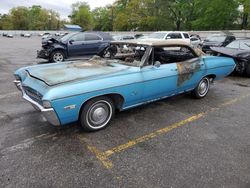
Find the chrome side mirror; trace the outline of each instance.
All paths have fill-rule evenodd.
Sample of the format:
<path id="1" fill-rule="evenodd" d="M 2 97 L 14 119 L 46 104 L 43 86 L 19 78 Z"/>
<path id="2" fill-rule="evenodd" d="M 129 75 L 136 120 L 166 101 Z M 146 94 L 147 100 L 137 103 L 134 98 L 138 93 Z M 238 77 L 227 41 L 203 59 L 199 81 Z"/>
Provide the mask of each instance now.
<path id="1" fill-rule="evenodd" d="M 159 61 L 155 61 L 157 62 L 154 62 L 154 67 L 159 68 L 161 64 Z"/>

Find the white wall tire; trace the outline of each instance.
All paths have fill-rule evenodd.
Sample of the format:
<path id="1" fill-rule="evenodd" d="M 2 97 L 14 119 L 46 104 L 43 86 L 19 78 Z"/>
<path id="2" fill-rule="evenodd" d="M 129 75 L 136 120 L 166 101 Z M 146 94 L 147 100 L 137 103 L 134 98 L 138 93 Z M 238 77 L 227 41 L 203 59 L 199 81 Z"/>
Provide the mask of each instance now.
<path id="1" fill-rule="evenodd" d="M 206 96 L 210 88 L 210 79 L 208 77 L 204 77 L 199 83 L 196 88 L 192 91 L 192 95 L 196 98 L 198 99 L 203 98 Z"/>
<path id="2" fill-rule="evenodd" d="M 80 122 L 85 131 L 97 131 L 102 129 L 106 127 L 109 123 L 113 117 L 115 113 L 115 109 L 113 101 L 108 97 L 104 96 L 102 97 L 98 97 L 93 99 L 89 101 L 84 105 L 80 115 Z"/>

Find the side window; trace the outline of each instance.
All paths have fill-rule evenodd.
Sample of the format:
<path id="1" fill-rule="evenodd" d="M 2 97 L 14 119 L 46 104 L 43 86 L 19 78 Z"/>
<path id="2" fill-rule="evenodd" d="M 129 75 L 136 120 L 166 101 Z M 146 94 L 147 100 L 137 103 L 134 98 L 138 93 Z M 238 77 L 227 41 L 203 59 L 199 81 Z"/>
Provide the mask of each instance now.
<path id="1" fill-rule="evenodd" d="M 186 39 L 190 38 L 188 33 L 183 33 L 183 34 Z"/>
<path id="2" fill-rule="evenodd" d="M 182 37 L 180 33 L 170 33 L 167 35 L 167 39 L 182 39 Z"/>
<path id="3" fill-rule="evenodd" d="M 123 40 L 131 40 L 135 38 L 131 36 L 130 36 L 125 36 L 124 35 Z"/>
<path id="4" fill-rule="evenodd" d="M 71 38 L 71 40 L 78 41 L 84 41 L 85 39 L 85 34 L 83 33 L 79 33 L 75 35 Z"/>
<path id="5" fill-rule="evenodd" d="M 158 61 L 162 63 L 160 64 L 165 64 L 182 62 L 196 57 L 196 56 L 190 49 L 190 48 L 183 46 L 173 46 L 169 47 L 155 47 L 154 50 L 154 62 Z"/>
<path id="6" fill-rule="evenodd" d="M 85 34 L 85 41 L 91 41 L 102 40 L 98 35 L 92 34 Z"/>

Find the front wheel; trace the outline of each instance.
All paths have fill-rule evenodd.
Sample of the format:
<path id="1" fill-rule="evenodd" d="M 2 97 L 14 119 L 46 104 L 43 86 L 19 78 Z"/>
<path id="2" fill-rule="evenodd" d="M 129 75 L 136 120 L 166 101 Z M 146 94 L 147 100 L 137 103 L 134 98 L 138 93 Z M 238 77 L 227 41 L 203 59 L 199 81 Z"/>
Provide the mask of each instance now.
<path id="1" fill-rule="evenodd" d="M 61 51 L 54 51 L 51 55 L 50 57 L 50 61 L 53 62 L 63 62 L 65 58 L 65 56 L 63 52 Z"/>
<path id="2" fill-rule="evenodd" d="M 192 95 L 196 98 L 198 99 L 202 98 L 206 96 L 209 90 L 210 86 L 210 79 L 208 77 L 204 77 L 199 83 L 197 87 L 192 91 Z"/>
<path id="3" fill-rule="evenodd" d="M 115 109 L 113 101 L 108 97 L 104 96 L 105 97 L 98 97 L 91 100 L 86 103 L 83 108 L 80 115 L 80 122 L 83 128 L 87 131 L 96 131 L 105 128 L 111 120 L 114 115 L 115 111 Z"/>

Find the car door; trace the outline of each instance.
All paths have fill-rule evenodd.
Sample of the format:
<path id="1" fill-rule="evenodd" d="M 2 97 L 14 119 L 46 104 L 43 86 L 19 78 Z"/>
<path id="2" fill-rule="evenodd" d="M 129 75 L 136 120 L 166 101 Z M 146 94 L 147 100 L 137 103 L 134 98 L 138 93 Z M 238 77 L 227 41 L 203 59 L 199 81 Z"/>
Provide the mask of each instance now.
<path id="1" fill-rule="evenodd" d="M 177 88 L 177 92 L 179 93 L 187 91 L 194 89 L 205 74 L 206 70 L 206 67 L 202 57 L 200 57 L 195 53 L 193 49 L 187 46 L 181 46 L 179 50 L 177 50 L 174 58 L 176 66 L 175 73 L 177 76 L 177 82 L 176 84 Z"/>
<path id="2" fill-rule="evenodd" d="M 99 48 L 101 45 L 103 41 L 103 40 L 99 35 L 92 33 L 87 33 L 85 34 L 84 49 L 85 49 L 84 53 L 87 55 L 93 55 L 98 53 L 99 52 Z"/>
<path id="3" fill-rule="evenodd" d="M 169 64 L 167 65 L 160 65 L 158 68 L 157 65 L 150 65 L 142 68 L 142 70 L 141 70 L 144 82 L 144 86 L 143 99 L 146 101 L 157 99 L 161 98 L 165 96 L 170 96 L 175 93 L 177 88 L 175 83 L 176 83 L 178 78 L 177 77 L 175 70 L 177 69 L 176 64 Z"/>
<path id="4" fill-rule="evenodd" d="M 162 48 L 152 48 L 148 60 L 145 61 L 147 65 L 143 67 L 142 66 L 141 72 L 144 82 L 144 86 L 143 99 L 144 101 L 148 101 L 161 98 L 163 97 L 172 95 L 176 90 L 177 89 L 176 84 L 172 84 L 177 82 L 177 76 L 175 71 L 177 68 L 176 64 L 161 64 L 160 59 L 159 60 L 156 56 L 157 53 L 163 53 Z"/>
<path id="5" fill-rule="evenodd" d="M 68 55 L 71 56 L 75 56 L 84 55 L 85 47 L 85 34 L 83 33 L 78 33 L 74 35 L 69 39 L 67 44 L 68 48 Z"/>
<path id="6" fill-rule="evenodd" d="M 191 55 L 185 59 L 186 56 L 184 56 L 187 50 L 181 53 L 184 47 L 169 47 L 165 48 L 165 50 L 158 53 L 155 47 L 152 53 L 154 53 L 152 62 L 154 62 L 153 65 L 149 65 L 142 68 L 142 73 L 145 84 L 144 89 L 144 94 L 143 98 L 147 101 L 165 97 L 171 96 L 194 88 L 202 77 L 205 71 L 204 64 L 199 57 L 195 56 L 195 54 Z M 161 53 L 163 56 L 166 52 L 166 57 L 162 58 L 156 57 Z M 176 53 L 176 61 L 175 61 L 173 53 Z M 179 49 L 179 54 L 177 48 L 178 50 Z M 161 65 L 158 64 L 161 63 Z"/>

